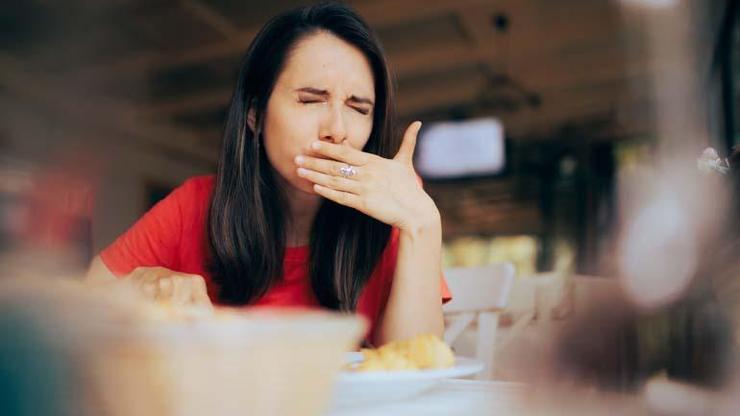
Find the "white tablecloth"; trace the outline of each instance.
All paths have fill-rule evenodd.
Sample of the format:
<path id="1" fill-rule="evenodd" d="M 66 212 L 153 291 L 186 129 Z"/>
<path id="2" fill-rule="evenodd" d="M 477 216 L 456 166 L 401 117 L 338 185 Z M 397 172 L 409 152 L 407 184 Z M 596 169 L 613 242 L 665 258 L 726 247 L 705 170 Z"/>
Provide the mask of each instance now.
<path id="1" fill-rule="evenodd" d="M 430 390 L 419 395 L 405 400 L 354 408 L 343 408 L 330 411 L 326 416 L 340 416 L 423 415 L 468 415 L 473 416 L 491 415 L 502 416 L 510 414 L 516 415 L 525 392 L 524 386 L 516 383 L 449 379 L 442 382 Z"/>

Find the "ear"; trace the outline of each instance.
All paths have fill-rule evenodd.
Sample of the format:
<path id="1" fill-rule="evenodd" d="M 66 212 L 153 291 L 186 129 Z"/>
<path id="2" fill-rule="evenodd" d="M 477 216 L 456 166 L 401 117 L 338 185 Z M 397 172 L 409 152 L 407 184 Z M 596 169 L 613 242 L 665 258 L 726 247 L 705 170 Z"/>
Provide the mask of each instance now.
<path id="1" fill-rule="evenodd" d="M 256 133 L 256 115 L 254 107 L 250 107 L 247 114 L 247 125 L 249 129 L 250 129 L 252 133 Z"/>

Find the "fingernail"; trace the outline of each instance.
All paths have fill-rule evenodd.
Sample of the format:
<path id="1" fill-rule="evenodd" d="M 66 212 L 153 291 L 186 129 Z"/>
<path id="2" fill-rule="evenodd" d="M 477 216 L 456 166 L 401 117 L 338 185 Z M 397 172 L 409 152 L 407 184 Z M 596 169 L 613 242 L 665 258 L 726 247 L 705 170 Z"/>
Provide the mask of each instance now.
<path id="1" fill-rule="evenodd" d="M 320 149 L 321 145 L 321 143 L 319 142 L 313 142 L 311 146 L 312 148 L 316 150 Z"/>
<path id="2" fill-rule="evenodd" d="M 298 175 L 301 176 L 305 176 L 307 172 L 307 170 L 303 168 L 298 168 L 297 171 Z"/>
<path id="3" fill-rule="evenodd" d="M 301 165 L 304 163 L 305 159 L 303 156 L 296 156 L 294 160 L 296 164 Z"/>

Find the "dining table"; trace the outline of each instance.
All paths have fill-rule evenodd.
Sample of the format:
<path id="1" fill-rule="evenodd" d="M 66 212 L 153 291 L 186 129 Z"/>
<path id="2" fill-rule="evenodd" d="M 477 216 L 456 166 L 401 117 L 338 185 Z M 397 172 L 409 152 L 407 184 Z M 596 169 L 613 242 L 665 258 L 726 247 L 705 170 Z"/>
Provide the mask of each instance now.
<path id="1" fill-rule="evenodd" d="M 364 416 L 397 415 L 450 415 L 457 414 L 461 415 L 480 416 L 492 415 L 501 416 L 519 414 L 523 406 L 526 390 L 526 385 L 514 382 L 461 379 L 445 379 L 430 389 L 412 397 L 396 401 L 377 403 L 354 407 L 347 407 L 335 408 L 328 411 L 327 416 Z"/>

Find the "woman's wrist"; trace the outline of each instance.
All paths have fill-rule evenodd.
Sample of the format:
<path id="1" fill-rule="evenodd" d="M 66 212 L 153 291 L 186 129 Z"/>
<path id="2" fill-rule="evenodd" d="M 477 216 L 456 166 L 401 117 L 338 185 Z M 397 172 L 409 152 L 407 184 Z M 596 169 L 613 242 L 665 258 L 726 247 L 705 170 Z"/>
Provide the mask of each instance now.
<path id="1" fill-rule="evenodd" d="M 413 239 L 420 238 L 431 238 L 429 237 L 441 238 L 441 220 L 440 213 L 436 207 L 432 202 L 431 208 L 425 211 L 414 215 L 406 221 L 399 228 L 401 234 Z"/>

